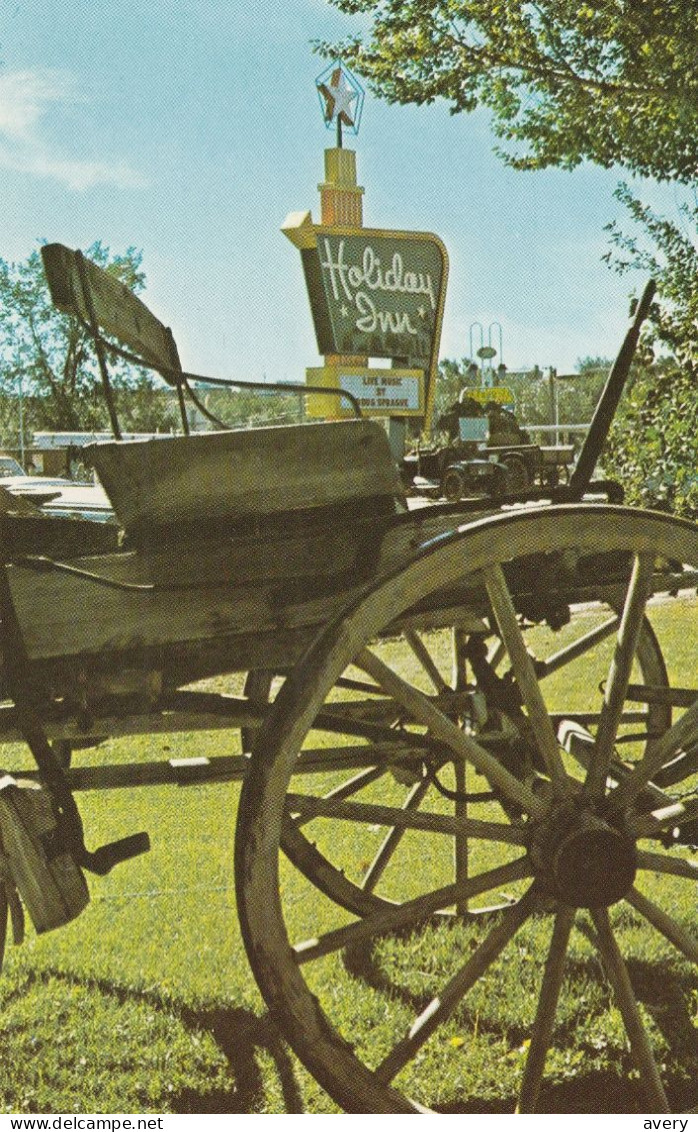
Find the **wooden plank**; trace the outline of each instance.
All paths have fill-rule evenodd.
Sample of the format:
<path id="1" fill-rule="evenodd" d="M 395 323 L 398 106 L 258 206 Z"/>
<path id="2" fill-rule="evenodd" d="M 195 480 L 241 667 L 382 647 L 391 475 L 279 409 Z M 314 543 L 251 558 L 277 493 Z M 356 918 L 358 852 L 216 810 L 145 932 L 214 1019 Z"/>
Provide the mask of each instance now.
<path id="1" fill-rule="evenodd" d="M 107 442 L 87 446 L 84 452 L 96 469 L 122 525 L 137 537 L 154 529 L 192 526 L 193 531 L 213 522 L 217 525 L 271 515 L 355 505 L 361 501 L 387 499 L 393 512 L 404 495 L 385 432 L 375 421 L 353 420 L 204 433 L 187 436 L 163 436 L 143 441 Z M 342 514 L 334 515 L 335 522 L 342 523 Z"/>
<path id="2" fill-rule="evenodd" d="M 196 731 L 211 731 L 230 730 L 242 726 L 250 727 L 261 722 L 261 713 L 239 709 L 228 718 L 223 715 L 179 712 L 175 713 L 157 711 L 138 715 L 113 715 L 101 716 L 87 723 L 72 716 L 62 720 L 42 722 L 47 738 L 51 741 L 70 741 L 84 745 L 97 745 L 106 738 L 128 737 L 147 733 L 151 735 L 168 735 Z M 3 742 L 24 742 L 24 736 L 17 723 L 12 705 L 1 705 L 0 710 L 0 737 Z M 18 773 L 18 777 L 28 777 L 25 772 Z"/>
<path id="3" fill-rule="evenodd" d="M 329 621 L 365 584 L 386 571 L 410 560 L 421 543 L 453 526 L 453 515 L 431 515 L 427 509 L 398 519 L 386 530 L 383 523 L 365 524 L 365 530 L 355 532 L 363 557 L 349 559 L 340 540 L 340 575 L 322 575 L 337 537 L 331 530 L 313 542 L 313 562 L 309 562 L 300 542 L 298 558 L 280 541 L 259 545 L 254 552 L 250 543 L 191 547 L 169 546 L 150 554 L 125 553 L 76 559 L 71 565 L 133 586 L 166 583 L 155 590 L 121 589 L 60 570 L 37 570 L 18 563 L 9 568 L 10 587 L 29 656 L 34 661 L 88 654 L 115 658 L 164 646 L 211 642 L 245 636 L 281 634 L 300 629 L 314 630 Z M 370 571 L 361 570 L 373 541 Z M 181 591 L 167 586 L 174 581 L 182 585 Z"/>
<path id="4" fill-rule="evenodd" d="M 174 385 L 173 377 L 166 372 L 181 369 L 172 334 L 124 284 L 94 263 L 82 257 L 93 308 L 99 326 L 161 372 Z M 60 244 L 49 244 L 41 248 L 42 259 L 52 301 L 59 310 L 89 322 L 91 317 L 85 299 L 78 260 L 78 253 Z"/>
<path id="5" fill-rule="evenodd" d="M 251 758 L 245 755 L 199 757 L 143 762 L 73 766 L 66 770 L 66 778 L 72 791 L 120 789 L 134 787 L 172 785 L 182 786 L 213 782 L 243 781 Z M 302 752 L 294 775 L 311 775 L 371 767 L 384 758 L 388 760 L 395 752 L 392 745 L 371 744 L 351 747 L 325 748 Z M 34 767 L 16 772 L 18 778 L 29 781 L 38 781 L 41 775 Z M 141 717 L 141 726 L 137 734 L 151 734 L 149 717 Z M 512 827 L 502 825 L 495 828 L 507 830 Z M 516 844 L 520 843 L 522 834 L 518 834 Z M 509 835 L 504 840 L 513 840 Z"/>

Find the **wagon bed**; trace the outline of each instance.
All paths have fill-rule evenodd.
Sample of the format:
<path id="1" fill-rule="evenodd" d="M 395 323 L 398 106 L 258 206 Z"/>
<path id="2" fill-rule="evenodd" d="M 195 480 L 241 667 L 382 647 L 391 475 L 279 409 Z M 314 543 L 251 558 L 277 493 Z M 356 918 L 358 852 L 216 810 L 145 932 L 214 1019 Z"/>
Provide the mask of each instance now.
<path id="1" fill-rule="evenodd" d="M 697 524 L 622 506 L 615 485 L 592 482 L 593 468 L 614 411 L 651 295 L 647 291 L 615 366 L 570 483 L 507 496 L 495 510 L 459 504 L 408 511 L 384 431 L 360 420 L 95 445 L 90 452 L 124 530 L 123 546 L 107 553 L 75 553 L 75 544 L 26 550 L 17 516 L 4 529 L 7 561 L 1 591 L 6 706 L 0 710 L 0 733 L 26 740 L 53 805 L 58 856 L 100 873 L 148 847 L 142 833 L 89 853 L 73 791 L 174 782 L 243 779 L 236 843 L 237 904 L 250 962 L 265 999 L 295 1051 L 337 1102 L 349 1111 L 416 1111 L 433 1102 L 434 1076 L 424 1055 L 466 1007 L 469 989 L 491 973 L 503 948 L 540 917 L 552 923 L 517 1109 L 532 1112 L 539 1102 L 572 929 L 588 930 L 618 1004 L 644 1100 L 656 1112 L 695 1102 L 693 1084 L 668 1096 L 617 939 L 615 912 L 629 909 L 689 964 L 698 960 L 695 930 L 662 901 L 665 883 L 696 884 L 690 846 L 698 840 L 698 694 L 695 675 L 668 666 L 652 617 L 656 600 L 694 593 L 698 579 Z M 405 1025 L 400 993 L 385 996 L 387 1049 L 353 1049 L 332 1024 L 332 999 L 306 971 L 389 940 L 401 964 L 437 923 L 449 923 L 456 955 L 463 944 L 458 933 L 477 924 L 471 950 L 448 978 L 435 971 L 435 988 Z M 171 335 L 138 300 L 77 254 L 53 245 L 44 257 L 54 302 L 88 324 L 99 354 L 112 415 L 103 327 L 173 383 L 182 406 L 188 384 Z M 71 751 L 109 736 L 197 729 L 240 730 L 240 753 L 176 763 L 70 766 Z M 307 939 L 288 939 L 284 902 L 295 889 L 280 880 L 279 855 L 337 912 L 336 927 L 309 925 Z M 358 829 L 375 848 L 347 867 L 342 848 L 346 829 Z M 243 673 L 242 694 L 219 694 L 196 685 L 207 676 Z M 695 641 L 695 603 L 681 599 L 686 642 Z M 35 874 L 17 863 L 20 895 Z M 44 927 L 41 886 L 29 895 Z M 71 915 L 86 903 L 76 878 Z M 0 806 L 0 835 L 7 851 L 7 818 Z M 659 897 L 643 885 L 658 876 Z"/>

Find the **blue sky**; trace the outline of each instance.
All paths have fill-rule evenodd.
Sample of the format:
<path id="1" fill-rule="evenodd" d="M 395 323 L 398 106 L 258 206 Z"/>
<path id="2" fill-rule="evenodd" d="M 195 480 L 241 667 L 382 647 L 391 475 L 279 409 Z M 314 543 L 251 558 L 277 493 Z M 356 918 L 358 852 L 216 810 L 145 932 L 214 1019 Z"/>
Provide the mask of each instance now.
<path id="1" fill-rule="evenodd" d="M 115 252 L 131 245 L 143 250 L 147 303 L 174 331 L 185 368 L 240 379 L 300 380 L 319 361 L 297 252 L 278 231 L 288 211 L 310 209 L 319 220 L 318 184 L 323 178 L 323 150 L 334 143 L 323 122 L 313 81 L 326 64 L 312 53 L 311 41 L 358 30 L 356 20 L 341 16 L 324 0 L 284 0 L 178 3 L 171 0 L 84 0 L 0 0 L 0 183 L 2 195 L 0 257 L 21 260 L 44 239 L 83 248 L 99 238 Z M 582 355 L 613 355 L 625 330 L 631 278 L 612 274 L 600 259 L 608 244 L 602 225 L 624 212 L 611 196 L 620 174 L 591 168 L 524 174 L 508 170 L 493 155 L 486 114 L 451 117 L 445 107 L 403 108 L 390 106 L 367 94 L 359 137 L 345 140 L 357 151 L 359 181 L 365 188 L 364 221 L 369 226 L 435 231 L 447 244 L 451 265 L 441 355 L 459 357 L 468 353 L 471 325 L 501 324 L 504 360 L 510 368 L 553 365 L 568 373 Z M 672 204 L 672 193 L 647 186 L 644 195 Z"/>

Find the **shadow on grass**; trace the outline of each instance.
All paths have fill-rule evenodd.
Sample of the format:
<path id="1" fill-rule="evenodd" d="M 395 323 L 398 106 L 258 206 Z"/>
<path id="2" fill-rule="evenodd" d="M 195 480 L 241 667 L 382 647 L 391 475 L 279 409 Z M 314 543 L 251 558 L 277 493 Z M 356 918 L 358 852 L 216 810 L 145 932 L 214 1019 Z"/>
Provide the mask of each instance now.
<path id="1" fill-rule="evenodd" d="M 51 981 L 97 993 L 118 1006 L 129 1004 L 146 1007 L 154 1013 L 163 1012 L 171 1016 L 191 1035 L 205 1034 L 211 1038 L 227 1062 L 229 1080 L 224 1087 L 208 1089 L 194 1087 L 181 1089 L 167 1096 L 168 1112 L 185 1114 L 235 1114 L 265 1111 L 269 1083 L 258 1063 L 259 1053 L 267 1053 L 277 1072 L 284 1113 L 303 1113 L 305 1109 L 295 1075 L 294 1063 L 276 1027 L 268 1014 L 258 1016 L 244 1008 L 215 1006 L 197 1009 L 161 999 L 157 994 L 128 988 L 104 979 L 78 977 L 61 969 L 45 968 L 39 971 L 27 971 L 19 986 L 10 991 L 2 1003 L 3 1010 L 35 989 L 46 987 Z"/>
<path id="2" fill-rule="evenodd" d="M 662 1076 L 672 1113 L 695 1111 L 698 1074 L 698 1039 L 688 1003 L 698 991 L 698 975 L 681 975 L 670 960 L 660 959 L 652 963 L 629 956 L 627 969 L 637 1001 L 642 1004 L 666 1043 L 670 1070 Z M 573 1078 L 554 1081 L 543 1079 L 537 1112 L 553 1114 L 590 1113 L 643 1113 L 647 1103 L 639 1083 L 628 1078 L 633 1065 L 628 1051 L 615 1071 L 580 1067 Z M 416 1016 L 421 1014 L 433 999 L 433 994 L 417 993 L 396 981 L 383 968 L 374 948 L 345 949 L 343 956 L 345 968 L 358 981 L 409 1006 Z M 464 1097 L 438 1110 L 446 1113 L 514 1113 L 518 1098 L 513 1095 L 502 1100 Z M 477 1015 L 478 1032 L 505 1038 L 513 1050 L 531 1036 L 529 1027 L 512 1019 L 510 1024 Z M 572 983 L 588 980 L 601 981 L 605 986 L 605 1003 L 610 1006 L 612 995 L 597 957 L 573 958 L 567 957 L 566 974 Z M 576 1043 L 591 1062 L 597 1052 L 576 1034 L 581 1019 L 573 1017 L 566 1023 L 555 1028 L 554 1045 L 560 1048 Z M 459 1007 L 463 1017 L 474 1021 L 465 1002 Z M 581 924 L 581 930 L 593 943 L 594 933 Z"/>
<path id="3" fill-rule="evenodd" d="M 266 1087 L 255 1056 L 258 1050 L 266 1050 L 273 1060 L 279 1079 L 286 1113 L 303 1113 L 305 1109 L 295 1077 L 293 1062 L 274 1024 L 268 1015 L 258 1017 L 243 1009 L 231 1008 L 218 1008 L 204 1011 L 182 1011 L 179 1016 L 185 1026 L 192 1025 L 209 1033 L 225 1057 L 235 1078 L 236 1086 L 234 1094 L 222 1091 L 204 1094 L 191 1090 L 182 1091 L 173 1101 L 173 1111 L 180 1113 L 249 1113 L 262 1109 Z"/>
<path id="4" fill-rule="evenodd" d="M 537 1114 L 556 1114 L 593 1113 L 642 1114 L 646 1109 L 640 1091 L 629 1082 L 618 1078 L 615 1074 L 592 1070 L 577 1078 L 557 1083 L 544 1082 L 536 1109 Z M 517 1098 L 513 1095 L 504 1101 L 471 1098 L 450 1106 L 443 1106 L 439 1111 L 445 1114 L 454 1113 L 471 1114 L 514 1114 Z M 680 1107 L 671 1111 L 686 1111 Z"/>
<path id="5" fill-rule="evenodd" d="M 620 1078 L 614 1074 L 600 1071 L 591 1071 L 577 1078 L 556 1083 L 544 1082 L 536 1109 L 537 1114 L 639 1114 L 647 1114 L 647 1103 L 637 1083 Z M 695 1086 L 682 1083 L 666 1089 L 672 1113 L 680 1114 L 694 1111 L 689 1105 L 695 1105 Z M 516 1100 L 513 1096 L 508 1106 L 484 1102 L 469 1102 L 451 1110 L 445 1107 L 442 1112 L 475 1113 L 513 1113 Z"/>
<path id="6" fill-rule="evenodd" d="M 169 1025 L 170 1019 L 194 1041 L 206 1035 L 226 1062 L 215 1083 L 192 1073 L 191 1086 L 179 1084 L 165 1097 L 168 1112 L 187 1114 L 237 1114 L 269 1111 L 270 1100 L 276 1113 L 301 1113 L 305 1111 L 297 1066 L 270 1017 L 242 1007 L 214 1005 L 197 1008 L 161 996 L 155 991 L 131 989 L 109 979 L 83 978 L 57 967 L 25 971 L 19 983 L 6 994 L 3 1006 L 8 1007 L 33 991 L 44 993 L 51 983 L 65 986 L 68 1016 L 58 1023 L 66 1037 L 62 1046 L 68 1059 L 78 1061 L 83 1051 L 76 1043 L 70 1013 L 81 1006 L 71 1004 L 70 988 L 78 988 L 102 997 L 108 1005 L 144 1007 Z M 695 978 L 682 979 L 671 962 L 659 961 L 652 964 L 630 958 L 627 965 L 636 994 L 665 1038 L 670 1050 L 669 1062 L 682 1067 L 684 1076 L 665 1080 L 673 1113 L 688 1112 L 695 1104 L 695 1083 L 698 1076 L 698 1057 L 694 1025 L 687 1011 L 686 992 L 696 988 Z M 574 1077 L 544 1081 L 538 1112 L 547 1113 L 642 1113 L 645 1107 L 639 1083 L 628 1079 L 629 1059 L 607 1071 L 590 1065 L 595 1052 L 589 1047 L 589 1064 L 582 1063 Z M 502 1099 L 463 1095 L 441 1110 L 447 1113 L 513 1113 L 517 1100 L 513 1094 Z M 391 994 L 397 989 L 368 950 L 361 955 L 344 956 L 355 978 Z M 512 1025 L 479 1017 L 479 1031 L 506 1037 L 508 1044 L 517 1048 L 528 1035 L 528 1027 L 512 1018 Z M 568 970 L 572 978 L 601 973 L 595 958 L 571 959 Z M 558 1048 L 575 1040 L 574 1030 L 578 1023 L 574 1018 L 556 1029 L 555 1044 Z M 400 988 L 417 1009 L 423 1008 L 424 1000 Z M 575 1036 L 580 1050 L 585 1043 Z"/>

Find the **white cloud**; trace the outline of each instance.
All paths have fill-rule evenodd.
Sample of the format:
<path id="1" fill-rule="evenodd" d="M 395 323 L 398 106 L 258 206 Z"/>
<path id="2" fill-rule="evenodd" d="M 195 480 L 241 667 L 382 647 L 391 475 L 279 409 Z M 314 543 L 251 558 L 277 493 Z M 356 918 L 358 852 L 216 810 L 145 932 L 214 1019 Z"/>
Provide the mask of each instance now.
<path id="1" fill-rule="evenodd" d="M 84 190 L 99 184 L 110 184 L 125 188 L 142 187 L 145 183 L 144 178 L 126 162 L 79 159 L 60 152 L 47 138 L 42 127 L 51 106 L 64 106 L 84 102 L 72 74 L 58 70 L 38 69 L 0 73 L 0 167 L 56 180 L 75 190 Z"/>

